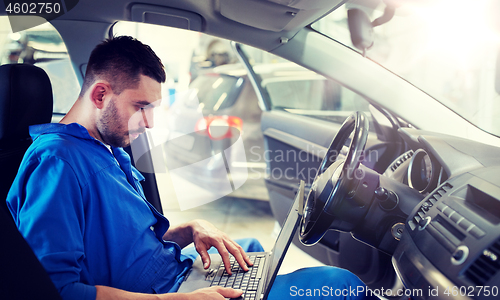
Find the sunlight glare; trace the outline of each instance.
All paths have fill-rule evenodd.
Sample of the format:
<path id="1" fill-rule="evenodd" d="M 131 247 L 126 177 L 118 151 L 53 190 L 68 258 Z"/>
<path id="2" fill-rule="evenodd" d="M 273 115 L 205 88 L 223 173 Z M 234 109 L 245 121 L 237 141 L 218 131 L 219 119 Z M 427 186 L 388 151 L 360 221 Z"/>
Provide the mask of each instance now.
<path id="1" fill-rule="evenodd" d="M 477 0 L 472 2 L 463 0 L 439 0 L 441 1 L 426 2 L 429 6 L 418 6 L 414 7 L 415 11 L 427 24 L 428 40 L 427 50 L 433 52 L 441 52 L 455 57 L 461 63 L 465 66 L 472 60 L 478 56 L 485 47 L 498 47 L 500 39 L 499 33 L 494 31 L 488 21 L 488 12 L 491 8 L 491 0 Z"/>

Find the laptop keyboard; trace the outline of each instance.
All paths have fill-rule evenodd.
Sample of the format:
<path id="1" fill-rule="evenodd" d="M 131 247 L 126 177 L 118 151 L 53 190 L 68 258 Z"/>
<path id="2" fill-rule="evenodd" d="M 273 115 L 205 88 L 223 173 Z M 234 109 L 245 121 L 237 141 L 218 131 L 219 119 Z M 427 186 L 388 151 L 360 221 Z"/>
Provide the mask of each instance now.
<path id="1" fill-rule="evenodd" d="M 260 299 L 260 294 L 258 299 L 257 296 L 257 291 L 262 274 L 266 257 L 265 255 L 251 255 L 249 260 L 253 263 L 253 267 L 249 267 L 249 271 L 245 272 L 239 265 L 232 255 L 230 258 L 232 276 L 228 274 L 223 263 L 219 267 L 217 274 L 212 281 L 211 286 L 217 286 L 230 287 L 243 290 L 243 295 L 236 299 L 252 300 L 256 300 Z"/>

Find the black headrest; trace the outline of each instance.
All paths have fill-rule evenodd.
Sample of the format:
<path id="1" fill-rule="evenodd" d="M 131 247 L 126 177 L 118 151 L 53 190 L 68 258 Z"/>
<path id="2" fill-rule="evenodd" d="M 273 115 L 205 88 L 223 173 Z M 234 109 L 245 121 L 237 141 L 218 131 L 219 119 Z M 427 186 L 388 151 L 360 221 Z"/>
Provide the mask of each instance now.
<path id="1" fill-rule="evenodd" d="M 48 75 L 40 68 L 32 65 L 24 64 L 9 64 L 0 66 L 0 144 L 7 142 L 21 140 L 29 138 L 28 127 L 35 124 L 50 123 L 52 116 L 53 104 L 53 100 L 51 84 Z"/>

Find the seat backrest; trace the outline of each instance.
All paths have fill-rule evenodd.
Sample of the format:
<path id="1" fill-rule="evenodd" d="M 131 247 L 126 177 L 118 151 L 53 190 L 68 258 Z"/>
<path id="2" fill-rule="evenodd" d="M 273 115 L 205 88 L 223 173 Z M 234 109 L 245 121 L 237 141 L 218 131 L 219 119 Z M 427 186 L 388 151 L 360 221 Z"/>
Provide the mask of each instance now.
<path id="1" fill-rule="evenodd" d="M 32 125 L 46 123 L 50 123 L 52 116 L 53 102 L 52 89 L 48 75 L 40 68 L 32 65 L 24 64 L 9 64 L 0 66 L 0 165 L 2 170 L 2 174 L 0 182 L 0 200 L 1 205 L 6 207 L 5 200 L 9 189 L 15 177 L 24 153 L 31 143 L 28 127 Z"/>
<path id="2" fill-rule="evenodd" d="M 45 71 L 33 65 L 12 64 L 0 66 L 0 166 L 2 174 L 0 180 L 0 299 L 61 299 L 57 290 L 41 264 L 18 230 L 7 208 L 5 199 L 9 189 L 15 177 L 24 153 L 31 143 L 28 126 L 51 122 L 53 101 L 50 81 Z"/>
<path id="3" fill-rule="evenodd" d="M 56 300 L 61 298 L 56 288 L 43 267 L 27 243 L 19 232 L 9 212 L 2 207 L 0 209 L 0 237 L 2 245 L 0 248 L 0 299 L 7 299 L 26 300 L 31 299 L 52 299 Z"/>

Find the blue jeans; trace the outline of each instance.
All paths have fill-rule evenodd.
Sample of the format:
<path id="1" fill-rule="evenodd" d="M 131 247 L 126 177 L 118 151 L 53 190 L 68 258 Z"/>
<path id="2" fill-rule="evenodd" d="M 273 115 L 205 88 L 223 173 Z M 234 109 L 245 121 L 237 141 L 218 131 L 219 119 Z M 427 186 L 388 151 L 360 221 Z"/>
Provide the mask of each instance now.
<path id="1" fill-rule="evenodd" d="M 277 276 L 268 298 L 272 300 L 277 299 L 281 300 L 302 298 L 314 300 L 319 299 L 347 299 L 351 300 L 372 299 L 379 299 L 367 293 L 365 284 L 355 275 L 347 270 L 329 266 L 317 267 L 300 269 L 291 273 Z M 264 250 L 259 242 L 254 238 L 235 240 L 247 252 L 263 252 Z M 182 253 L 190 257 L 194 260 L 199 255 L 192 246 L 191 248 L 183 249 Z M 208 253 L 217 253 L 217 249 L 211 248 Z"/>

